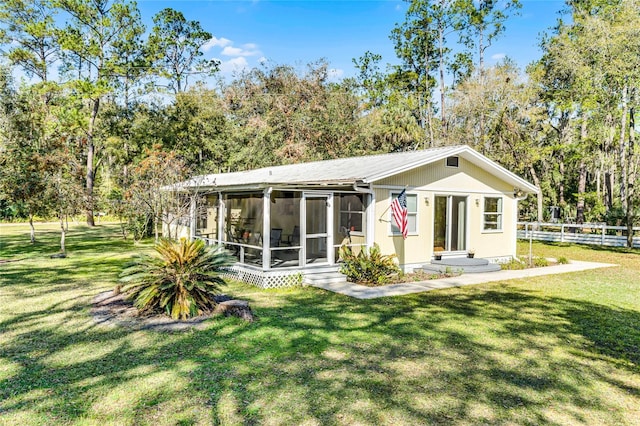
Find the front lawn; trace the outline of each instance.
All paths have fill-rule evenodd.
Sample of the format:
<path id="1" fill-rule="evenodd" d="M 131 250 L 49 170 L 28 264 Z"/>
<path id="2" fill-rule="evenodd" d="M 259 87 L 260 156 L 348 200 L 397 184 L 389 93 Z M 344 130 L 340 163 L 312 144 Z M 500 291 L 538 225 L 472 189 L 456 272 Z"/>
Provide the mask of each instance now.
<path id="1" fill-rule="evenodd" d="M 97 325 L 89 314 L 93 296 L 114 286 L 123 264 L 136 252 L 149 250 L 151 244 L 134 245 L 119 238 L 117 226 L 72 227 L 67 240 L 68 259 L 50 259 L 58 244 L 55 226 L 39 225 L 36 246 L 28 244 L 28 226 L 0 226 L 0 260 L 14 260 L 0 264 L 0 425 L 90 424 L 155 425 L 196 424 L 414 425 L 419 424 L 638 424 L 640 408 L 640 252 L 573 246 L 534 244 L 534 255 L 539 256 L 617 263 L 620 267 L 465 287 L 383 299 L 358 300 L 312 288 L 263 291 L 238 283 L 230 283 L 226 292 L 249 301 L 259 320 L 250 324 L 236 318 L 212 318 L 205 329 L 172 333 Z M 521 253 L 528 252 L 528 245 L 522 244 Z"/>

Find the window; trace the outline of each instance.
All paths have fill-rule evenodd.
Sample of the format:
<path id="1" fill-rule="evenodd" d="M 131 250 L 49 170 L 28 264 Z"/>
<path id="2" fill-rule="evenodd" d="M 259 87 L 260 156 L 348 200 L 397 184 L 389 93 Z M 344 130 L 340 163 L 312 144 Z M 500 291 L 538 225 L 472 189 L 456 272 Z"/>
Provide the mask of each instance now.
<path id="1" fill-rule="evenodd" d="M 347 230 L 360 233 L 364 232 L 364 218 L 365 208 L 362 194 L 339 194 L 339 207 L 340 205 L 338 229 L 345 234 Z"/>
<path id="2" fill-rule="evenodd" d="M 459 166 L 459 157 L 455 156 L 451 156 L 453 157 L 447 157 L 446 160 L 446 165 L 447 167 L 451 167 L 458 168 Z"/>
<path id="3" fill-rule="evenodd" d="M 500 197 L 484 197 L 484 231 L 501 231 L 502 229 L 503 203 L 503 199 Z"/>
<path id="4" fill-rule="evenodd" d="M 407 212 L 408 234 L 417 233 L 417 194 L 406 194 L 407 202 Z M 400 234 L 400 230 L 396 225 L 394 221 L 392 216 L 391 209 L 389 209 L 389 215 L 391 226 L 391 230 L 392 234 Z M 392 192 L 391 195 L 390 204 L 400 193 L 400 191 L 396 192 Z"/>

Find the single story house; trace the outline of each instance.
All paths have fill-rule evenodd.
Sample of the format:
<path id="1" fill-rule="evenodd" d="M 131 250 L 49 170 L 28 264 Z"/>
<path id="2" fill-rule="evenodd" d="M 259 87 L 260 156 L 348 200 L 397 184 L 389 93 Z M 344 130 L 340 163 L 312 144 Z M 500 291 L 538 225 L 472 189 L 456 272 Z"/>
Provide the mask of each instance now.
<path id="1" fill-rule="evenodd" d="M 383 254 L 395 254 L 402 269 L 409 272 L 431 261 L 435 253 L 451 257 L 466 256 L 469 251 L 494 261 L 511 259 L 516 253 L 516 227 L 518 216 L 518 202 L 531 193 L 537 193 L 536 187 L 467 146 L 450 146 L 423 150 L 329 160 L 263 168 L 255 170 L 199 176 L 176 185 L 183 193 L 194 195 L 188 225 L 181 231 L 190 237 L 203 239 L 210 244 L 224 244 L 239 260 L 232 270 L 237 278 L 264 288 L 291 285 L 316 272 L 337 271 L 339 267 L 339 248 L 345 244 L 357 249 L 378 244 Z M 408 237 L 403 237 L 393 219 L 390 205 L 404 189 L 406 194 Z"/>

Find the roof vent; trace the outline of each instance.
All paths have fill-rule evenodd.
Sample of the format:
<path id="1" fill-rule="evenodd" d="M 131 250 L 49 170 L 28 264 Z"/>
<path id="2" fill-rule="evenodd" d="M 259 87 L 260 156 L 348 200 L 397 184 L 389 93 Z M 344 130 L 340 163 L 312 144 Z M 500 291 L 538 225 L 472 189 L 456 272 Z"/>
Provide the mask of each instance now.
<path id="1" fill-rule="evenodd" d="M 449 167 L 458 168 L 459 166 L 459 157 L 457 156 L 451 156 L 446 158 L 446 166 Z"/>

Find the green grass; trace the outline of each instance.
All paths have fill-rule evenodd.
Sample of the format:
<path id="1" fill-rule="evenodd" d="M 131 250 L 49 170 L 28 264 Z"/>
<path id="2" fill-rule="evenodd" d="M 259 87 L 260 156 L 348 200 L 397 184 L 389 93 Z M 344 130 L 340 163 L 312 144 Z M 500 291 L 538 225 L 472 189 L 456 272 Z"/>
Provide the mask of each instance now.
<path id="1" fill-rule="evenodd" d="M 326 425 L 377 424 L 589 424 L 638 425 L 640 413 L 640 252 L 574 246 L 534 244 L 534 254 L 538 256 L 617 263 L 619 267 L 444 290 L 407 296 L 362 301 L 308 287 L 266 292 L 238 283 L 230 283 L 226 292 L 249 301 L 259 320 L 251 324 L 235 318 L 211 319 L 204 330 L 175 333 L 134 330 L 95 324 L 89 313 L 92 297 L 113 287 L 123 263 L 136 252 L 149 249 L 150 244 L 134 245 L 119 238 L 117 226 L 103 225 L 97 228 L 73 227 L 67 239 L 69 259 L 51 259 L 47 256 L 58 251 L 56 227 L 38 229 L 39 243 L 29 245 L 27 226 L 0 226 L 0 259 L 18 260 L 0 264 L 0 424 L 17 425 L 65 424 L 95 425 L 284 424 Z M 528 244 L 521 245 L 520 252 L 528 253 Z"/>

